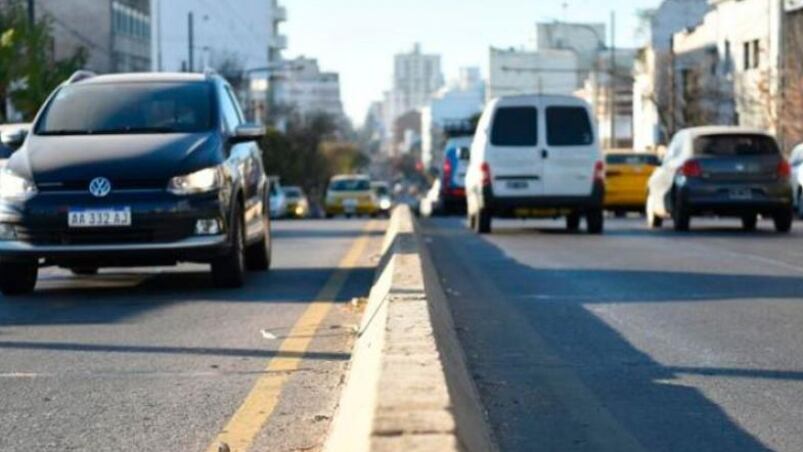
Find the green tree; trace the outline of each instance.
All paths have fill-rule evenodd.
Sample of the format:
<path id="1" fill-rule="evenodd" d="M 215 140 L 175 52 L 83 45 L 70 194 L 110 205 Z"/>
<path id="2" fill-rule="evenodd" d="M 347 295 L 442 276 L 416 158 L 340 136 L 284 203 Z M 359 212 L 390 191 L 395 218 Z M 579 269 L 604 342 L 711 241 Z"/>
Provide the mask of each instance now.
<path id="1" fill-rule="evenodd" d="M 23 116 L 25 120 L 31 120 L 50 93 L 75 71 L 83 67 L 86 61 L 86 50 L 81 48 L 67 58 L 56 61 L 53 51 L 52 23 L 50 19 L 44 17 L 33 24 L 29 23 L 24 8 L 13 2 L 10 6 L 0 9 L 0 119 L 5 120 L 5 103 L 10 98 L 14 106 Z"/>

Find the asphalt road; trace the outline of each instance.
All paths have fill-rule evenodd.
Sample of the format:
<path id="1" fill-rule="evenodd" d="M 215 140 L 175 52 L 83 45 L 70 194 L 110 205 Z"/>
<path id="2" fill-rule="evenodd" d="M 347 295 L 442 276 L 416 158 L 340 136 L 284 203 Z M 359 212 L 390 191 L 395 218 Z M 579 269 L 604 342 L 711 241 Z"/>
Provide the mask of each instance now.
<path id="1" fill-rule="evenodd" d="M 499 222 L 493 235 L 481 238 L 466 230 L 461 219 L 424 219 L 424 232 L 450 300 L 458 332 L 495 433 L 504 451 L 718 451 L 803 450 L 803 225 L 798 224 L 790 236 L 775 235 L 767 222 L 755 233 L 741 232 L 737 221 L 694 221 L 691 234 L 647 230 L 640 219 L 609 220 L 605 236 L 568 235 L 559 222 Z"/>
<path id="2" fill-rule="evenodd" d="M 251 275 L 244 290 L 214 290 L 205 267 L 188 265 L 177 268 L 110 271 L 93 278 L 77 278 L 61 270 L 46 270 L 34 296 L 0 300 L 0 451 L 202 451 L 215 446 L 220 435 L 247 435 L 249 427 L 255 429 L 248 442 L 253 450 L 315 450 L 320 444 L 334 410 L 352 342 L 352 330 L 359 316 L 346 302 L 369 292 L 385 222 L 343 221 L 290 221 L 274 223 L 274 267 L 268 275 Z M 258 412 L 247 421 L 233 419 L 240 411 L 248 412 L 248 399 Z M 265 424 L 247 425 L 262 416 Z M 262 394 L 254 394 L 253 387 L 260 385 Z"/>

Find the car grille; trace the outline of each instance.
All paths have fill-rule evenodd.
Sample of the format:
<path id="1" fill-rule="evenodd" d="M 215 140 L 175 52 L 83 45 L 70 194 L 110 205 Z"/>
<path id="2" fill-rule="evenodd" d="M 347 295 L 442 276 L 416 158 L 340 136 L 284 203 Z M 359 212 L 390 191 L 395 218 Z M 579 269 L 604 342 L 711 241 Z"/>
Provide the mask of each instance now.
<path id="1" fill-rule="evenodd" d="M 194 232 L 191 226 L 182 224 L 161 226 L 157 228 L 98 228 L 76 229 L 52 229 L 17 227 L 17 238 L 21 241 L 37 245 L 86 245 L 119 244 L 166 243 L 177 241 L 190 237 Z"/>
<path id="2" fill-rule="evenodd" d="M 114 191 L 137 190 L 144 190 L 165 189 L 167 186 L 167 182 L 163 180 L 145 179 L 139 180 L 112 180 L 111 183 Z M 79 180 L 53 183 L 41 183 L 36 186 L 42 192 L 56 192 L 67 191 L 71 192 L 80 191 L 87 191 L 91 180 Z"/>

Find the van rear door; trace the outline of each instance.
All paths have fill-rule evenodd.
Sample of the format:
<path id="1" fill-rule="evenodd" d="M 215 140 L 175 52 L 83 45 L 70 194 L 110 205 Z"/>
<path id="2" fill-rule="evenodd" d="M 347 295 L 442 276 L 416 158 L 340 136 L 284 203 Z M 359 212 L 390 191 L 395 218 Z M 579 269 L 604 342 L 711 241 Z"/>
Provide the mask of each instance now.
<path id="1" fill-rule="evenodd" d="M 588 107 L 579 103 L 577 104 L 554 104 L 546 106 L 543 117 L 544 143 L 540 157 L 543 161 L 544 194 L 548 196 L 587 196 L 592 194 L 595 163 L 602 159 L 596 141 L 594 128 Z"/>
<path id="2" fill-rule="evenodd" d="M 499 105 L 494 114 L 489 143 L 486 153 L 486 161 L 490 167 L 494 197 L 527 197 L 538 196 L 543 193 L 543 169 L 542 160 L 538 154 L 539 134 L 538 122 L 539 109 L 536 104 L 529 103 L 518 105 Z"/>

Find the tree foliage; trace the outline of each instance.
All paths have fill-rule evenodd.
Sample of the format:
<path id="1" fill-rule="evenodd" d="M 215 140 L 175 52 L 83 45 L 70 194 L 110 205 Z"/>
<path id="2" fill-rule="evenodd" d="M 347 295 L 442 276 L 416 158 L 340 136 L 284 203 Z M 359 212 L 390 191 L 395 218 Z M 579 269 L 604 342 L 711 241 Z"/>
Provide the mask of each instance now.
<path id="1" fill-rule="evenodd" d="M 0 9 L 0 121 L 7 121 L 5 107 L 7 100 L 11 100 L 16 110 L 20 112 L 25 120 L 31 120 L 49 94 L 61 83 L 74 72 L 84 66 L 87 58 L 86 50 L 81 48 L 67 58 L 56 61 L 53 50 L 52 23 L 48 18 L 44 18 L 31 25 L 28 21 L 26 12 L 19 2 L 14 2 Z"/>

